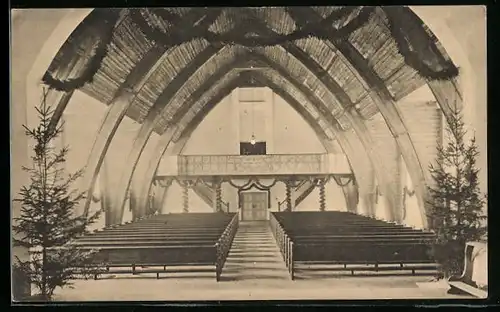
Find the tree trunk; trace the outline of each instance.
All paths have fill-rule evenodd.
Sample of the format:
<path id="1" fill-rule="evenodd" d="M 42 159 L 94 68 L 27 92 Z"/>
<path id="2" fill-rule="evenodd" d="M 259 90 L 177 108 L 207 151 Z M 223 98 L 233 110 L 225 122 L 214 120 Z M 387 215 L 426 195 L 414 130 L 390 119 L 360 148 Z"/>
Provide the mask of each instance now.
<path id="1" fill-rule="evenodd" d="M 46 297 L 47 297 L 46 280 L 47 280 L 46 271 L 46 248 L 44 247 L 42 247 L 42 266 L 41 270 L 42 270 L 41 274 L 42 274 L 41 278 L 42 282 L 41 289 L 41 296 Z"/>

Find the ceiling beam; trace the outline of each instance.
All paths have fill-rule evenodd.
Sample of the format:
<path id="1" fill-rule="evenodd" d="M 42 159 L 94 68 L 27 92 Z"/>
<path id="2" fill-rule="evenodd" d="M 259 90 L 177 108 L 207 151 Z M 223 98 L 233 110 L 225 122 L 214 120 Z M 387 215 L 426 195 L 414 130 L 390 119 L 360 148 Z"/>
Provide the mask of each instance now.
<path id="1" fill-rule="evenodd" d="M 359 193 L 365 198 L 371 198 L 371 193 L 373 184 L 373 180 L 367 177 L 373 170 L 373 164 L 366 149 L 357 135 L 351 132 L 343 131 L 338 127 L 334 127 L 328 120 L 329 118 L 317 110 L 319 117 L 317 121 L 322 120 L 329 126 L 333 133 L 335 138 L 350 161 L 353 166 L 352 168 L 353 172 L 357 172 L 357 179 L 359 186 Z M 292 101 L 295 97 L 288 92 L 286 85 L 291 85 L 290 81 L 282 81 L 283 85 L 272 83 L 276 86 L 275 90 L 279 95 L 284 96 L 284 99 Z M 316 105 L 313 104 L 314 95 L 312 91 L 307 89 L 305 94 L 298 89 L 299 93 L 302 93 L 306 100 L 316 108 Z M 271 74 L 282 77 L 280 73 L 274 70 Z M 370 202 L 364 203 L 370 207 L 359 207 L 364 209 L 372 207 Z M 303 106 L 298 100 L 294 100 L 295 103 L 298 103 Z M 294 84 L 292 88 L 297 89 Z M 284 93 L 288 93 L 290 95 L 284 95 Z M 360 151 L 360 147 L 364 152 Z M 304 109 L 303 111 L 308 111 Z"/>
<path id="2" fill-rule="evenodd" d="M 463 97 L 458 82 L 455 78 L 439 80 L 426 79 L 427 84 L 434 95 L 443 113 L 448 121 L 453 119 L 451 119 L 455 110 L 461 110 L 463 106 Z M 410 9 L 407 7 L 392 6 L 394 7 L 382 7 L 382 10 L 392 19 L 400 20 L 399 23 L 404 23 L 404 25 L 412 30 L 412 34 L 423 42 L 432 42 L 428 47 L 441 62 L 445 62 L 450 57 L 441 54 L 433 40 L 422 25 L 423 21 Z M 407 16 L 402 20 L 402 16 Z"/>
<path id="3" fill-rule="evenodd" d="M 380 166 L 380 169 L 375 169 L 380 180 L 380 185 L 395 185 L 399 180 L 395 181 L 395 177 L 390 176 L 390 171 L 385 168 L 386 161 L 397 161 L 394 159 L 386 160 L 380 155 L 380 151 L 376 149 L 376 144 L 366 124 L 348 95 L 322 67 L 312 58 L 294 44 L 289 43 L 283 45 L 286 51 L 289 53 L 310 70 L 311 74 L 320 81 L 324 88 L 330 92 L 344 111 L 344 115 L 359 138 L 368 149 L 374 168 Z M 387 187 L 382 187 L 386 197 L 388 197 L 391 206 L 392 216 L 395 220 L 401 221 L 400 208 L 398 204 L 398 193 L 393 191 L 393 189 L 387 190 Z"/>
<path id="4" fill-rule="evenodd" d="M 386 161 L 382 158 L 364 121 L 347 94 L 321 66 L 305 52 L 292 43 L 285 43 L 280 45 L 283 49 L 304 66 L 305 66 L 312 76 L 316 78 L 325 90 L 330 93 L 344 112 L 344 115 L 369 153 L 371 161 L 376 173 L 389 206 L 390 213 L 389 217 L 394 220 L 401 221 L 399 202 L 398 197 L 399 193 L 394 191 L 390 186 L 395 184 L 395 177 L 390 176 L 390 171 L 385 168 Z M 268 35 L 278 35 L 266 26 L 264 26 L 259 23 L 255 23 L 255 25 L 261 33 Z M 326 99 L 320 99 L 324 104 Z M 326 114 L 327 117 L 332 114 Z M 391 158 L 392 162 L 396 160 Z M 282 70 L 286 70 L 283 66 Z M 337 127 L 341 126 L 333 124 Z"/>
<path id="5" fill-rule="evenodd" d="M 103 120 L 99 128 L 86 165 L 84 175 L 80 182 L 83 189 L 87 191 L 87 194 L 83 209 L 85 216 L 88 212 L 91 204 L 91 200 L 98 174 L 107 151 L 116 131 L 129 108 L 148 80 L 156 71 L 168 53 L 168 47 L 161 45 L 156 45 L 151 48 L 135 66 L 128 75 L 123 83 L 116 92 L 111 102 Z M 189 23 L 194 17 L 191 13 L 178 27 L 193 27 Z M 212 20 L 216 19 L 218 15 L 213 14 L 202 20 L 208 26 Z"/>
<path id="6" fill-rule="evenodd" d="M 116 211 L 117 220 L 113 221 L 120 223 L 123 215 L 123 211 L 126 200 L 128 190 L 130 186 L 132 176 L 136 168 L 139 158 L 156 126 L 163 117 L 164 111 L 182 88 L 199 69 L 224 48 L 223 46 L 218 46 L 210 45 L 196 56 L 195 59 L 182 69 L 180 73 L 168 84 L 150 109 L 133 142 L 132 148 L 127 156 L 126 166 L 123 169 L 115 195 L 110 206 L 116 206 L 107 208 Z"/>
<path id="7" fill-rule="evenodd" d="M 346 113 L 349 121 L 356 133 L 368 155 L 374 169 L 388 206 L 388 217 L 392 219 L 397 217 L 397 208 L 396 193 L 391 186 L 394 180 L 388 176 L 389 172 L 385 167 L 385 163 L 383 159 L 375 148 L 374 142 L 365 124 L 361 120 L 355 121 L 351 114 Z M 292 85 L 309 99 L 310 103 L 314 105 L 319 112 L 324 116 L 326 120 L 338 133 L 344 131 L 335 118 L 324 104 L 323 99 L 319 98 L 314 92 L 298 81 L 298 77 L 294 77 L 289 73 L 287 69 L 276 63 L 268 59 L 265 55 L 255 52 L 259 57 L 261 61 L 266 63 L 278 72 L 280 76 L 288 81 Z M 314 74 L 310 71 L 313 76 Z"/>
<path id="8" fill-rule="evenodd" d="M 298 114 L 302 116 L 313 129 L 328 153 L 332 153 L 335 149 L 333 146 L 333 142 L 328 138 L 323 129 L 319 127 L 316 119 L 312 117 L 308 111 L 304 109 L 303 105 L 299 102 L 289 93 L 269 79 L 263 76 L 259 73 L 256 73 L 254 78 L 270 88 L 275 94 L 279 96 L 293 108 Z M 364 175 L 363 167 L 360 162 L 364 162 L 359 156 L 359 152 L 354 151 L 348 143 L 342 131 L 336 131 L 332 129 L 337 142 L 348 161 L 352 173 L 358 178 Z M 349 188 L 342 187 L 347 209 L 354 213 L 360 213 L 358 205 L 352 205 L 353 198 L 351 198 L 354 193 L 357 198 L 360 194 L 366 194 L 366 192 L 369 188 L 364 185 L 364 180 L 360 180 L 362 186 L 360 187 L 359 182 Z M 325 118 L 320 113 L 320 118 Z"/>
<path id="9" fill-rule="evenodd" d="M 153 180 L 156 172 L 163 156 L 168 147 L 173 143 L 172 138 L 168 135 L 162 135 L 153 152 L 152 153 L 148 163 L 148 167 L 145 172 L 136 178 L 139 183 L 134 183 L 131 189 L 130 200 L 131 208 L 138 217 L 142 216 L 146 213 L 145 209 Z M 240 77 L 236 77 L 233 81 L 231 81 L 221 88 L 207 103 L 203 108 L 204 111 L 199 113 L 197 116 L 206 116 L 210 110 L 232 92 L 238 85 L 241 79 Z M 217 86 L 219 80 L 210 79 L 211 87 Z M 177 127 L 173 127 L 173 131 L 178 131 Z M 191 121 L 195 122 L 196 118 Z"/>
<path id="10" fill-rule="evenodd" d="M 250 61 L 250 56 L 247 52 L 235 58 L 232 62 L 226 64 L 218 69 L 209 79 L 204 82 L 193 92 L 190 95 L 180 107 L 176 110 L 169 123 L 169 124 L 174 125 L 178 123 L 183 117 L 192 107 L 201 96 L 209 89 L 213 86 L 215 82 L 221 79 L 230 71 L 238 66 L 242 66 L 246 63 Z"/>
<path id="11" fill-rule="evenodd" d="M 347 40 L 338 40 L 334 42 L 329 41 L 337 50 L 347 66 L 353 69 L 352 72 L 356 72 L 358 79 L 368 86 L 367 90 L 385 120 L 390 131 L 396 141 L 407 166 L 414 186 L 424 227 L 428 227 L 428 217 L 426 212 L 428 207 L 426 182 L 424 170 L 421 164 L 415 147 L 395 102 L 383 81 L 370 66 L 368 62 L 354 46 Z M 298 23 L 303 25 L 308 22 L 320 22 L 323 18 L 311 8 L 301 6 L 299 15 L 296 8 L 291 8 L 289 12 L 295 12 L 293 17 Z"/>
<path id="12" fill-rule="evenodd" d="M 54 60 L 57 59 L 60 54 L 68 48 L 72 53 L 64 53 L 70 58 L 65 64 L 65 66 L 59 65 L 57 69 L 51 71 L 51 75 L 60 80 L 65 80 L 72 76 L 80 76 L 87 65 L 85 59 L 91 58 L 92 49 L 85 48 L 84 51 L 89 51 L 85 54 L 81 55 L 77 52 L 79 45 L 66 41 L 57 54 Z M 75 90 L 63 93 L 62 97 L 57 104 L 50 121 L 48 128 L 53 129 L 57 126 Z M 104 23 L 109 19 L 110 12 L 103 10 L 95 10 L 88 18 L 99 18 L 94 21 L 97 25 L 92 23 L 90 26 L 93 31 L 97 32 L 101 32 L 109 26 Z M 116 20 L 114 27 L 115 30 L 121 26 L 127 15 L 122 13 L 123 9 L 118 12 L 117 9 L 113 9 L 111 14 L 121 14 Z M 79 25 L 73 32 L 68 39 L 69 40 L 73 38 L 75 32 L 82 32 Z M 95 40 L 87 43 L 87 47 L 95 44 Z M 54 89 L 49 89 L 49 92 L 61 92 Z M 48 69 L 53 66 L 52 61 Z"/>
<path id="13" fill-rule="evenodd" d="M 257 80 L 269 87 L 278 95 L 282 97 L 287 102 L 306 120 L 315 131 L 318 137 L 328 151 L 333 151 L 332 143 L 327 137 L 323 129 L 319 127 L 316 119 L 304 108 L 303 104 L 299 102 L 286 90 L 258 72 L 252 72 L 252 76 Z M 365 168 L 369 158 L 364 159 L 361 157 L 362 153 L 353 149 L 348 139 L 343 137 L 345 133 L 341 132 L 337 134 L 338 139 L 342 138 L 339 142 L 342 149 L 348 158 L 352 170 L 357 177 L 359 188 L 359 192 L 363 197 L 370 196 L 370 182 L 372 181 L 363 178 L 366 174 L 366 170 L 359 170 Z M 204 106 L 203 112 L 199 112 L 182 134 L 182 138 L 186 138 L 190 136 L 192 132 L 196 127 L 210 111 L 214 107 Z M 319 118 L 324 119 L 323 115 L 319 112 Z M 273 71 L 274 74 L 279 75 L 276 71 Z M 355 138 L 351 138 L 352 142 Z"/>

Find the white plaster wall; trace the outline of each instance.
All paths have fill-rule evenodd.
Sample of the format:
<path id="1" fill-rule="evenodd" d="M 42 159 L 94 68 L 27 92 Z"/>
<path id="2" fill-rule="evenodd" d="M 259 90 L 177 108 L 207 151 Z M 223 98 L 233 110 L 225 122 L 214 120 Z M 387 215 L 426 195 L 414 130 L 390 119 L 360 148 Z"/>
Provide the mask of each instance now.
<path id="1" fill-rule="evenodd" d="M 82 169 L 86 166 L 94 141 L 98 133 L 99 128 L 107 110 L 107 106 L 80 91 L 75 91 L 66 108 L 63 114 L 64 123 L 62 137 L 63 144 L 69 147 L 68 155 L 65 166 L 66 171 L 72 173 Z M 101 209 L 101 201 L 91 201 L 89 212 L 94 213 Z M 101 200 L 102 184 L 98 181 L 94 189 L 94 198 Z M 91 226 L 92 229 L 98 229 L 104 227 L 104 217 L 102 214 L 101 217 L 96 223 Z M 81 188 L 80 180 L 73 186 Z"/>
<path id="2" fill-rule="evenodd" d="M 167 197 L 163 204 L 161 211 L 162 214 L 173 213 L 179 213 L 183 212 L 183 190 L 177 181 L 173 181 L 167 192 Z M 213 212 L 213 208 L 206 204 L 193 190 L 189 189 L 188 192 L 189 212 Z"/>
<path id="3" fill-rule="evenodd" d="M 238 137 L 234 129 L 235 126 L 229 116 L 231 116 L 232 104 L 230 95 L 215 106 L 202 122 L 198 125 L 197 129 L 193 132 L 191 137 L 187 142 L 182 154 L 189 155 L 239 155 L 239 150 Z"/>
<path id="4" fill-rule="evenodd" d="M 326 153 L 326 151 L 312 128 L 307 123 L 287 102 L 277 95 L 273 93 L 273 132 L 274 134 L 273 143 L 274 148 L 272 152 L 274 154 L 289 154 L 312 153 Z"/>
<path id="5" fill-rule="evenodd" d="M 347 211 L 346 201 L 341 186 L 340 188 L 334 180 L 330 180 L 325 186 L 325 195 L 326 211 Z M 319 187 L 315 187 L 313 190 L 296 208 L 297 211 L 319 211 L 320 206 L 319 201 Z"/>

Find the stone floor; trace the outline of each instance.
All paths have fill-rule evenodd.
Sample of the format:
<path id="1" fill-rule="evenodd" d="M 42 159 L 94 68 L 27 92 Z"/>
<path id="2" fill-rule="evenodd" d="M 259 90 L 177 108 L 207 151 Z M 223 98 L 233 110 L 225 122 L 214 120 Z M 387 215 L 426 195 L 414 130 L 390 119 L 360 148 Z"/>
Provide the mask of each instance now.
<path id="1" fill-rule="evenodd" d="M 334 300 L 339 299 L 430 299 L 471 298 L 445 294 L 447 289 L 438 283 L 420 283 L 428 281 L 428 277 L 397 276 L 371 277 L 355 277 L 319 276 L 312 279 L 291 280 L 267 223 L 253 224 L 242 223 L 239 228 L 222 274 L 221 281 L 216 282 L 213 274 L 191 276 L 187 275 L 180 275 L 168 278 L 157 279 L 154 274 L 143 274 L 135 276 L 117 276 L 113 278 L 100 280 L 75 281 L 73 289 L 67 288 L 58 292 L 55 299 L 61 301 L 157 301 L 238 300 L 293 300 L 324 299 Z"/>

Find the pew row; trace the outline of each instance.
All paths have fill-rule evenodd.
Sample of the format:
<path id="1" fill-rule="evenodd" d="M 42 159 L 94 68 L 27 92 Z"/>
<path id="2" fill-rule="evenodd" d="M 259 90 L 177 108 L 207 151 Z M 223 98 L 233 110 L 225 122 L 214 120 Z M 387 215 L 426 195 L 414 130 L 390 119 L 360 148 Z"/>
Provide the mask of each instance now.
<path id="1" fill-rule="evenodd" d="M 189 214 L 174 214 L 156 216 L 135 222 L 108 228 L 77 239 L 71 243 L 72 246 L 85 250 L 95 250 L 96 254 L 89 268 L 97 270 L 94 278 L 107 274 L 128 274 L 155 273 L 158 279 L 162 273 L 196 273 L 215 272 L 216 281 L 220 280 L 221 273 L 238 227 L 238 218 L 236 214 L 212 214 L 206 213 L 205 216 L 189 216 Z"/>
<path id="2" fill-rule="evenodd" d="M 368 274 L 362 272 L 375 272 L 380 275 L 387 274 L 410 275 L 437 275 L 440 267 L 433 258 L 432 247 L 435 240 L 434 233 L 427 232 L 343 212 L 303 212 L 296 214 L 296 212 L 271 213 L 270 224 L 274 236 L 290 274 L 292 280 L 296 272 L 315 271 L 335 272 L 353 275 L 359 275 Z"/>

